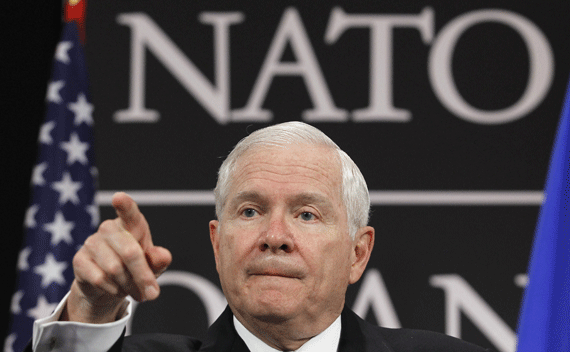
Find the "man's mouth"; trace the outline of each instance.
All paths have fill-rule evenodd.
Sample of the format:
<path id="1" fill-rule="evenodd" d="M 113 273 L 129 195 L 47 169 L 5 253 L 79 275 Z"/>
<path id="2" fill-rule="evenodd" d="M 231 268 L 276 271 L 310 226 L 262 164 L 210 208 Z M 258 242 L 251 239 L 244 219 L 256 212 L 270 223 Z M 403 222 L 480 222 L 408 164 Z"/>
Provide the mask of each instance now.
<path id="1" fill-rule="evenodd" d="M 275 277 L 294 278 L 298 278 L 298 277 L 289 273 L 278 272 L 271 270 L 265 270 L 267 271 L 255 272 L 254 272 L 249 275 L 254 276 L 271 276 Z"/>
<path id="2" fill-rule="evenodd" d="M 304 272 L 299 267 L 299 266 L 279 258 L 268 257 L 260 260 L 255 261 L 248 266 L 246 273 L 251 276 L 269 276 L 289 278 L 299 279 L 304 276 Z"/>

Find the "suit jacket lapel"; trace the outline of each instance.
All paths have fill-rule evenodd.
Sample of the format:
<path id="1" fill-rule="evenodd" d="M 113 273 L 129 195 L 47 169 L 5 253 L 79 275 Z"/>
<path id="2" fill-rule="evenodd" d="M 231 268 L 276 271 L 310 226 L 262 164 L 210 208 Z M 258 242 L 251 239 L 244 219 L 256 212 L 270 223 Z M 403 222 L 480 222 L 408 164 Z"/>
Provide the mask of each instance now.
<path id="1" fill-rule="evenodd" d="M 245 343 L 239 336 L 236 331 L 233 324 L 233 315 L 228 306 L 220 316 L 210 327 L 208 330 L 206 338 L 200 350 L 206 352 L 250 352 Z"/>
<path id="2" fill-rule="evenodd" d="M 392 348 L 388 346 L 386 342 L 379 331 L 379 328 L 368 323 L 360 318 L 351 310 L 345 306 L 341 315 L 341 325 L 342 323 L 338 352 L 394 352 Z"/>

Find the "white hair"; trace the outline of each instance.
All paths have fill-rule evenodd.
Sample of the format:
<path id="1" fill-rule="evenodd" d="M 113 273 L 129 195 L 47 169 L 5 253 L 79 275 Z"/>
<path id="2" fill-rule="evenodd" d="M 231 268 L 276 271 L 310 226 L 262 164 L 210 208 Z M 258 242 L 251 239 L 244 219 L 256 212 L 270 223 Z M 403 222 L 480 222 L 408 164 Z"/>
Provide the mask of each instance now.
<path id="1" fill-rule="evenodd" d="M 241 140 L 234 148 L 222 164 L 218 172 L 217 186 L 214 190 L 216 214 L 219 220 L 221 218 L 228 194 L 231 181 L 238 159 L 253 147 L 266 146 L 283 146 L 289 144 L 305 144 L 329 147 L 336 152 L 340 163 L 342 176 L 342 200 L 347 212 L 349 234 L 353 240 L 357 230 L 367 225 L 369 217 L 370 207 L 369 193 L 365 180 L 358 167 L 348 155 L 343 151 L 327 136 L 317 128 L 302 122 L 293 121 L 275 125 L 258 130 Z"/>

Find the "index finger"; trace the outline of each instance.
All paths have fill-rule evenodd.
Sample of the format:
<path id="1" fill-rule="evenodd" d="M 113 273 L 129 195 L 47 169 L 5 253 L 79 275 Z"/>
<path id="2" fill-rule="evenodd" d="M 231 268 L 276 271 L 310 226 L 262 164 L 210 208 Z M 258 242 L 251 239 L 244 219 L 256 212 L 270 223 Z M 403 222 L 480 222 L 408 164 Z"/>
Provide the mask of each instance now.
<path id="1" fill-rule="evenodd" d="M 140 211 L 135 201 L 127 194 L 123 192 L 118 192 L 113 195 L 112 204 L 115 209 L 123 229 L 131 233 L 137 240 L 141 240 L 146 234 L 149 234 L 149 230 L 148 225 L 144 217 Z"/>

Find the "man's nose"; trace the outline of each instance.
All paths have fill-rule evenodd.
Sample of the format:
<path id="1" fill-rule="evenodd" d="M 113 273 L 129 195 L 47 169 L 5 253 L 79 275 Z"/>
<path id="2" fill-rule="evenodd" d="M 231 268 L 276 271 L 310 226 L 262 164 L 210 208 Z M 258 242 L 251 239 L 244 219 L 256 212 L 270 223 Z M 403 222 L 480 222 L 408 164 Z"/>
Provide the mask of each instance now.
<path id="1" fill-rule="evenodd" d="M 274 216 L 270 220 L 265 232 L 260 237 L 260 250 L 263 251 L 270 250 L 274 252 L 282 251 L 288 253 L 292 252 L 294 249 L 294 243 L 292 234 L 288 225 L 283 217 L 279 216 Z"/>

